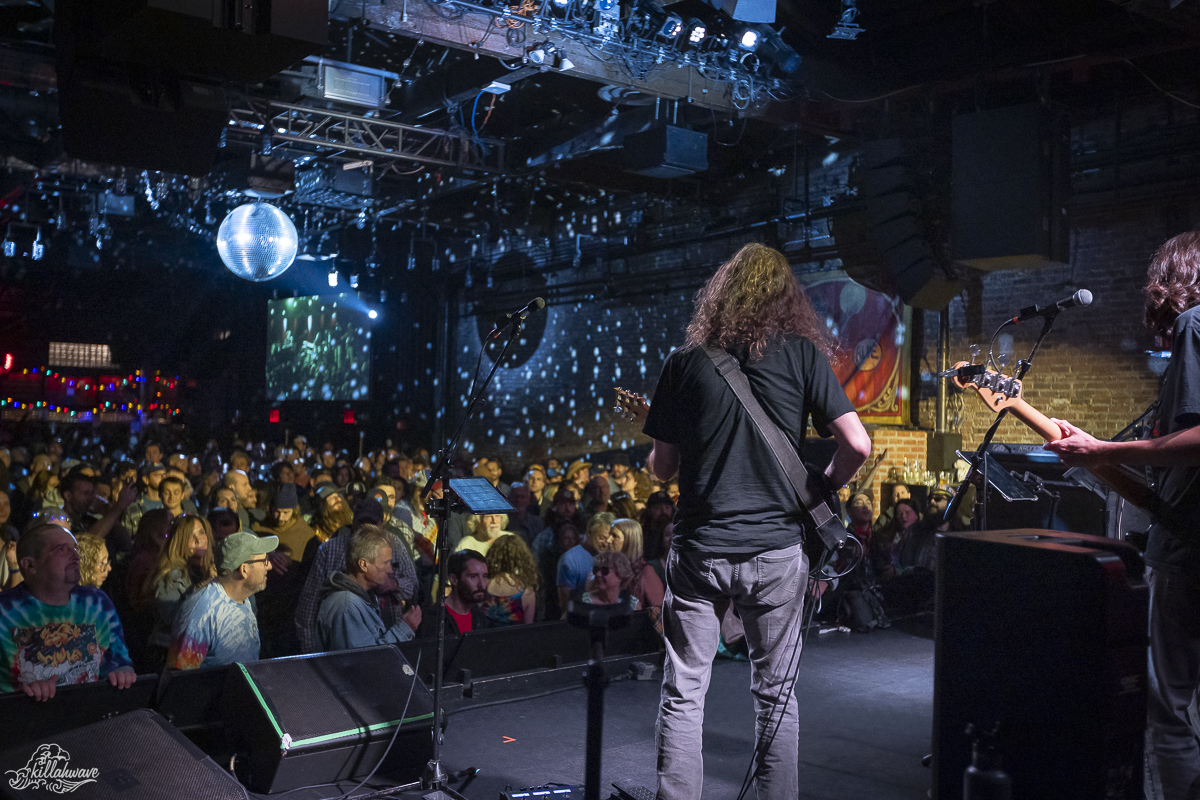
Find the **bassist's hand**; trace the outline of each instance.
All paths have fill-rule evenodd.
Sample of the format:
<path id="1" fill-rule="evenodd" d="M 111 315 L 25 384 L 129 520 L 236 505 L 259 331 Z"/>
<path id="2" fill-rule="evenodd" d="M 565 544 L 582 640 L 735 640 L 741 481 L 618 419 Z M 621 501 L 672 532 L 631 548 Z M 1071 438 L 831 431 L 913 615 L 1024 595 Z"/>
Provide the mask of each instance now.
<path id="1" fill-rule="evenodd" d="M 1063 420 L 1051 419 L 1062 431 L 1062 439 L 1043 444 L 1044 449 L 1056 453 L 1067 466 L 1085 466 L 1103 463 L 1105 442 L 1098 440 L 1083 430 Z"/>

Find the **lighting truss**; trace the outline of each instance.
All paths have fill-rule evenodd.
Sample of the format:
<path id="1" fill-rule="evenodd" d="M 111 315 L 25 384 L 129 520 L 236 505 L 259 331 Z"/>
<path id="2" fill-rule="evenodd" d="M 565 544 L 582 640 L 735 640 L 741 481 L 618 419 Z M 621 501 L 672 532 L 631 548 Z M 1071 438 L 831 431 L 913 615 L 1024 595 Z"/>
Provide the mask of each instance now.
<path id="1" fill-rule="evenodd" d="M 505 149 L 503 141 L 475 136 L 463 136 L 438 129 L 420 127 L 352 114 L 285 103 L 267 99 L 244 97 L 231 97 L 227 138 L 259 148 L 266 142 L 270 147 L 285 142 L 295 149 L 352 161 L 370 160 L 381 165 L 400 162 L 489 173 L 503 173 Z"/>
<path id="2" fill-rule="evenodd" d="M 518 11 L 507 5 L 485 6 L 471 0 L 441 0 L 438 6 L 446 19 L 458 19 L 467 14 L 480 14 L 511 26 L 530 27 L 529 38 L 550 36 L 560 51 L 572 46 L 583 48 L 598 60 L 616 67 L 634 80 L 647 81 L 655 69 L 694 67 L 702 77 L 713 82 L 730 84 L 735 107 L 743 110 L 763 103 L 785 87 L 783 79 L 769 75 L 770 65 L 754 59 L 747 61 L 744 55 L 755 48 L 735 45 L 719 52 L 708 40 L 729 40 L 707 34 L 678 48 L 670 39 L 681 35 L 684 25 L 679 16 L 645 10 L 623 21 L 617 18 L 615 24 L 606 21 L 602 12 L 600 18 L 572 13 L 562 17 L 553 15 L 554 0 L 543 0 L 532 12 Z M 621 9 L 617 0 L 594 0 L 590 6 L 580 0 L 571 0 L 567 8 Z M 754 27 L 748 27 L 757 45 L 760 34 Z M 745 31 L 740 29 L 736 35 L 739 41 Z"/>

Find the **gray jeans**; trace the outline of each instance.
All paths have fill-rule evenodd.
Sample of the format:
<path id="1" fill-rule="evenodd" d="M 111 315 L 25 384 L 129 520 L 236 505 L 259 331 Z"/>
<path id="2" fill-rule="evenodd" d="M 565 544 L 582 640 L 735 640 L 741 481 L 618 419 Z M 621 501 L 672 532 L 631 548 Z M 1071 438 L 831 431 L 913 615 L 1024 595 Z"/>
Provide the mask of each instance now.
<path id="1" fill-rule="evenodd" d="M 794 800 L 798 795 L 798 707 L 794 692 L 789 692 L 788 673 L 799 655 L 803 603 L 809 566 L 800 544 L 751 556 L 707 557 L 701 553 L 672 550 L 667 557 L 663 621 L 667 655 L 656 734 L 658 761 L 658 800 L 699 800 L 703 785 L 702 731 L 705 699 L 724 614 L 731 601 L 743 620 L 751 663 L 751 689 L 756 711 L 756 742 L 768 738 L 772 742 L 759 753 L 756 786 L 758 800 Z"/>
<path id="2" fill-rule="evenodd" d="M 1200 797 L 1200 748 L 1197 744 L 1197 722 L 1192 715 L 1200 679 L 1200 583 L 1189 576 L 1150 568 L 1150 650 L 1145 794 L 1148 800 L 1195 800 Z"/>

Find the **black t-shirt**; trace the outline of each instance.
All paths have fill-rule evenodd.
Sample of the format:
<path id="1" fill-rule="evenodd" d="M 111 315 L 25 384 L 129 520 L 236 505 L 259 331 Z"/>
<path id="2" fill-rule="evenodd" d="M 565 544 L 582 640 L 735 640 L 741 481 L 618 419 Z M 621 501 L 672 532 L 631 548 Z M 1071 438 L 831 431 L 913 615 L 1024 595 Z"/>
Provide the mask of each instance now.
<path id="1" fill-rule="evenodd" d="M 675 519 L 674 542 L 681 548 L 712 553 L 747 554 L 782 548 L 798 543 L 800 532 L 810 523 L 776 458 L 743 406 L 701 347 L 674 351 L 665 363 L 643 431 L 647 435 L 680 448 L 679 500 Z M 790 336 L 769 346 L 761 360 L 749 361 L 748 346 L 734 347 L 730 352 L 737 359 L 755 395 L 772 420 L 798 448 L 802 448 L 809 416 L 820 435 L 828 436 L 828 422 L 854 410 L 826 358 L 806 337 Z"/>
<path id="2" fill-rule="evenodd" d="M 1160 392 L 1156 435 L 1162 436 L 1200 424 L 1200 307 L 1194 307 L 1179 315 L 1174 327 L 1171 356 L 1164 374 Z M 1146 560 L 1152 567 L 1184 570 L 1200 578 L 1200 525 L 1192 525 L 1187 545 L 1164 524 L 1155 524 L 1150 531 Z M 1159 469 L 1157 487 L 1161 499 L 1174 510 L 1176 518 L 1195 519 L 1200 510 L 1200 466 L 1177 466 Z"/>

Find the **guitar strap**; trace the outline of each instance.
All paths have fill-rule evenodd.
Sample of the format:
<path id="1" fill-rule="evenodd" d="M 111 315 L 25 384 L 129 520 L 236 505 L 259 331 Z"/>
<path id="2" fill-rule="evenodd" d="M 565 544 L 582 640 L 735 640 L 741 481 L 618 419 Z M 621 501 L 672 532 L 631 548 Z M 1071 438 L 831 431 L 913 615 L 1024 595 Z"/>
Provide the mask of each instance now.
<path id="1" fill-rule="evenodd" d="M 801 503 L 812 519 L 819 537 L 827 551 L 837 551 L 845 544 L 848 533 L 839 516 L 833 513 L 825 499 L 810 490 L 809 483 L 812 478 L 790 441 L 769 417 L 753 393 L 749 382 L 736 359 L 727 352 L 707 343 L 703 349 L 716 366 L 717 371 L 734 392 L 774 454 Z"/>

